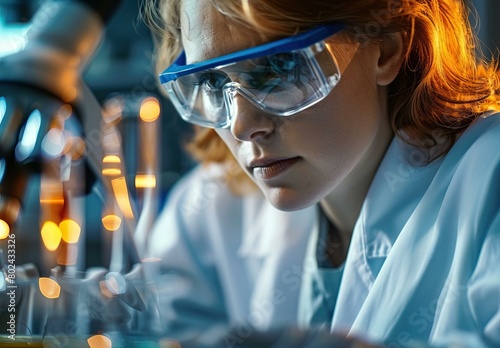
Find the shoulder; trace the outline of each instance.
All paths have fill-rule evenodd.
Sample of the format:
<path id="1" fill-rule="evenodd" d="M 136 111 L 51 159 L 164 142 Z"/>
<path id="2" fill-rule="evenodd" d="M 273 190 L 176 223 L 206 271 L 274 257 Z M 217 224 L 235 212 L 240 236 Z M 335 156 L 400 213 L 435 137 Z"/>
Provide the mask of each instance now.
<path id="1" fill-rule="evenodd" d="M 209 165 L 198 165 L 185 175 L 173 186 L 168 195 L 164 206 L 158 219 L 160 224 L 171 223 L 173 219 L 176 224 L 189 224 L 191 229 L 196 229 L 197 224 L 201 224 L 206 230 L 209 227 L 207 223 L 220 215 L 220 210 L 235 210 L 241 207 L 242 198 L 232 193 L 224 178 L 224 171 L 223 167 L 216 164 Z"/>
<path id="2" fill-rule="evenodd" d="M 170 193 L 167 202 L 172 202 L 176 205 L 179 203 L 190 205 L 192 209 L 200 209 L 205 208 L 211 201 L 218 200 L 236 200 L 237 198 L 230 190 L 224 179 L 224 171 L 223 167 L 215 164 L 209 165 L 199 165 L 194 168 L 176 183 Z"/>
<path id="3" fill-rule="evenodd" d="M 149 245 L 149 254 L 156 255 L 164 255 L 175 250 L 175 254 L 196 254 L 196 258 L 201 258 L 206 261 L 213 258 L 209 254 L 214 240 L 219 240 L 221 236 L 237 229 L 241 223 L 242 209 L 242 199 L 232 194 L 222 177 L 222 170 L 218 165 L 204 166 L 199 165 L 186 174 L 171 188 L 164 205 L 156 220 L 151 233 L 151 241 Z"/>
<path id="4" fill-rule="evenodd" d="M 449 174 L 450 179 L 446 189 L 448 198 L 445 203 L 449 206 L 455 207 L 457 212 L 460 212 L 459 219 L 463 225 L 467 220 L 470 225 L 469 229 L 483 232 L 487 230 L 495 217 L 500 211 L 500 113 L 485 118 L 481 118 L 475 121 L 460 138 L 444 160 L 442 166 L 444 170 L 442 175 L 437 178 L 447 183 L 446 175 Z"/>
<path id="5" fill-rule="evenodd" d="M 226 182 L 223 167 L 216 165 L 196 167 L 176 183 L 169 195 L 165 205 L 156 222 L 154 231 L 156 235 L 163 235 L 164 231 L 168 229 L 170 234 L 176 235 L 180 239 L 188 240 L 199 245 L 219 245 L 222 240 L 227 248 L 237 249 L 243 255 L 266 255 L 278 249 L 298 243 L 307 235 L 314 221 L 316 211 L 314 206 L 299 211 L 291 212 L 280 211 L 271 205 L 260 191 L 242 196 L 237 195 L 232 192 Z"/>
<path id="6" fill-rule="evenodd" d="M 499 182 L 500 158 L 500 114 L 495 114 L 488 117 L 477 119 L 464 133 L 450 152 L 449 156 L 457 161 L 456 170 L 458 175 L 463 174 L 463 179 L 467 178 L 469 182 L 475 179 L 484 183 L 487 181 L 492 183 Z"/>
<path id="7" fill-rule="evenodd" d="M 487 152 L 498 153 L 498 148 L 497 147 L 500 143 L 500 113 L 498 113 L 485 117 L 479 117 L 469 128 L 464 134 L 463 137 L 466 138 L 470 137 L 472 142 L 471 149 L 483 148 L 485 150 L 490 150 Z"/>

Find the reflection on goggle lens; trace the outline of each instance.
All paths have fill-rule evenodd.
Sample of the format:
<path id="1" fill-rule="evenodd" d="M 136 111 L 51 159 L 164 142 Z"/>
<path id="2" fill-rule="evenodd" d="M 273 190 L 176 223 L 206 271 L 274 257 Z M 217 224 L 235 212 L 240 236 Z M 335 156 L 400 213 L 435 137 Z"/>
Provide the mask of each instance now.
<path id="1" fill-rule="evenodd" d="M 208 127 L 219 128 L 228 127 L 237 110 L 234 98 L 243 97 L 254 105 L 267 113 L 279 116 L 287 116 L 295 114 L 315 104 L 327 96 L 340 79 L 340 72 L 334 56 L 323 39 L 307 47 L 259 57 L 232 61 L 226 58 L 221 66 L 208 61 L 199 65 L 208 67 L 204 70 L 196 64 L 187 67 L 184 62 L 166 70 L 164 84 L 172 102 L 179 112 L 182 118 L 189 122 Z M 175 69 L 182 70 L 176 77 Z"/>

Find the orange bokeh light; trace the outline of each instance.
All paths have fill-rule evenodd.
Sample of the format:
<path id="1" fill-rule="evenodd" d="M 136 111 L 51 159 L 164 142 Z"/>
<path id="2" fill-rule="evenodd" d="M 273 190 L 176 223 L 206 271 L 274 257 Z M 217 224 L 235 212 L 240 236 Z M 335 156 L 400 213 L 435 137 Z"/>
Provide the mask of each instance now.
<path id="1" fill-rule="evenodd" d="M 104 216 L 102 219 L 102 223 L 106 230 L 111 231 L 115 231 L 119 229 L 121 225 L 121 218 L 116 215 L 111 214 Z"/>
<path id="2" fill-rule="evenodd" d="M 140 109 L 140 118 L 145 122 L 151 122 L 156 121 L 160 114 L 160 106 L 159 101 L 155 98 L 146 98 L 142 103 Z"/>
<path id="3" fill-rule="evenodd" d="M 61 236 L 64 241 L 70 244 L 78 242 L 81 230 L 81 228 L 77 222 L 73 220 L 69 219 L 65 219 L 67 220 L 63 220 L 59 225 L 59 228 L 61 232 Z"/>
<path id="4" fill-rule="evenodd" d="M 62 238 L 62 234 L 60 229 L 58 225 L 52 221 L 46 221 L 43 225 L 41 229 L 41 236 L 45 247 L 50 251 L 55 251 L 58 247 L 60 243 Z"/>
<path id="5" fill-rule="evenodd" d="M 152 188 L 156 187 L 156 176 L 151 174 L 137 174 L 135 178 L 135 184 L 136 188 Z"/>
<path id="6" fill-rule="evenodd" d="M 1 219 L 0 220 L 0 240 L 6 239 L 9 236 L 10 232 L 10 228 L 9 224 L 5 221 Z"/>
<path id="7" fill-rule="evenodd" d="M 54 280 L 50 278 L 44 277 L 40 277 L 39 280 L 39 289 L 43 296 L 49 299 L 55 299 L 59 297 L 61 289 L 60 285 Z"/>
<path id="8" fill-rule="evenodd" d="M 87 342 L 90 348 L 112 348 L 112 341 L 107 337 L 103 335 L 95 335 L 89 338 L 88 338 Z"/>

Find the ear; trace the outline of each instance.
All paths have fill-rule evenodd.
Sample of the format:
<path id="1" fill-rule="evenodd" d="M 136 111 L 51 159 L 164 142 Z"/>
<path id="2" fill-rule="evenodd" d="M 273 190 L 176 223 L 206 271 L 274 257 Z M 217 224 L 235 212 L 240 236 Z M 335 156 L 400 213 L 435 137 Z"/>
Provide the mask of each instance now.
<path id="1" fill-rule="evenodd" d="M 400 33 L 392 33 L 383 36 L 382 40 L 379 43 L 380 56 L 379 56 L 376 73 L 377 83 L 380 86 L 387 86 L 395 79 L 399 72 L 402 63 L 403 45 L 403 40 Z"/>

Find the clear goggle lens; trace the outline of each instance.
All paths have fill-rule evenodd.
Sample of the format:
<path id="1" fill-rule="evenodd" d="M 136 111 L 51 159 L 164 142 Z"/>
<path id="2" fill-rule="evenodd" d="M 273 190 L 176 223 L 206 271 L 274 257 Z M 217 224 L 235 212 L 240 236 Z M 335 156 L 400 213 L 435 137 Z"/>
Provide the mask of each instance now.
<path id="1" fill-rule="evenodd" d="M 192 123 L 207 127 L 218 128 L 228 127 L 236 112 L 234 101 L 238 94 L 245 98 L 257 107 L 270 114 L 281 116 L 289 116 L 301 111 L 325 98 L 340 80 L 340 71 L 336 60 L 327 43 L 321 41 L 306 48 L 267 56 L 243 60 L 185 75 L 164 84 L 171 100 L 183 119 Z"/>

